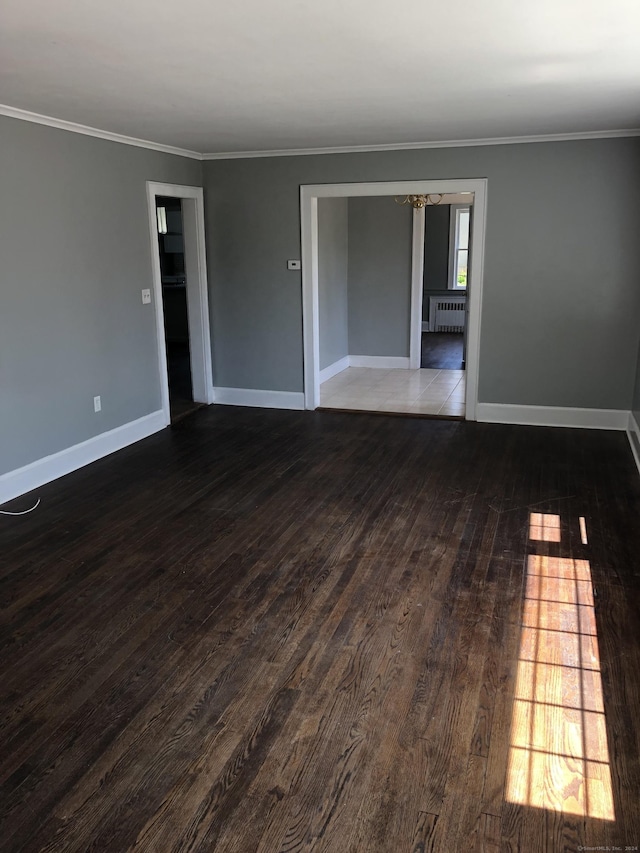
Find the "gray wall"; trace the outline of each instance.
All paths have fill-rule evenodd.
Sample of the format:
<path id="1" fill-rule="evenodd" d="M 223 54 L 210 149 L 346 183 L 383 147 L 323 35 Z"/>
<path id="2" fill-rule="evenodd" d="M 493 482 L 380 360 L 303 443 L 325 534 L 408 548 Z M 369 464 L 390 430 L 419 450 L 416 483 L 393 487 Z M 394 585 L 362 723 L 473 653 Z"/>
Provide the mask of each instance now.
<path id="1" fill-rule="evenodd" d="M 12 470 L 161 408 L 154 306 L 142 306 L 140 289 L 152 287 L 151 258 L 145 180 L 201 185 L 201 163 L 0 116 L 0 421 L 0 473 Z M 93 396 L 102 396 L 102 413 L 93 413 Z"/>
<path id="2" fill-rule="evenodd" d="M 633 396 L 640 335 L 640 294 L 638 286 L 640 203 L 635 192 L 640 180 L 640 140 L 626 139 L 243 160 L 196 162 L 0 116 L 0 474 L 159 409 L 160 400 L 153 307 L 141 306 L 140 289 L 151 286 L 151 251 L 147 227 L 145 180 L 198 185 L 204 170 L 216 385 L 292 391 L 302 391 L 301 276 L 286 269 L 286 260 L 300 255 L 299 186 L 308 183 L 488 177 L 488 209 L 479 393 L 480 401 L 545 405 L 639 409 L 639 391 Z M 101 394 L 104 411 L 93 414 L 92 397 Z"/>
<path id="3" fill-rule="evenodd" d="M 296 391 L 303 390 L 302 360 L 301 275 L 286 270 L 286 259 L 300 256 L 299 188 L 301 184 L 422 179 L 488 178 L 488 204 L 479 386 L 480 401 L 535 405 L 630 409 L 639 339 L 640 292 L 637 287 L 640 221 L 640 139 L 620 139 L 218 161 L 204 163 L 216 376 L 217 385 Z"/>
<path id="4" fill-rule="evenodd" d="M 318 204 L 318 277 L 320 370 L 349 355 L 348 325 L 348 201 L 345 197 L 334 199 L 319 199 Z"/>
<path id="5" fill-rule="evenodd" d="M 348 208 L 349 240 L 348 287 L 349 355 L 390 356 L 409 357 L 411 266 L 412 212 L 411 207 L 399 207 L 391 197 L 350 198 Z"/>

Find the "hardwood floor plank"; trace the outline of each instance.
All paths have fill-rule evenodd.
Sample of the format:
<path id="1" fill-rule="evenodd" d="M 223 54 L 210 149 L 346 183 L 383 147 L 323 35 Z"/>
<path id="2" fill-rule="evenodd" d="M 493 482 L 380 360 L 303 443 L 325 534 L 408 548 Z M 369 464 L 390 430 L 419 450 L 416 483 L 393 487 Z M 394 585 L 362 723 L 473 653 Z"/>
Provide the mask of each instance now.
<path id="1" fill-rule="evenodd" d="M 485 813 L 481 813 L 480 818 L 480 828 L 476 845 L 476 849 L 477 853 L 498 853 L 501 849 L 501 819 L 493 815 Z"/>
<path id="2" fill-rule="evenodd" d="M 6 851 L 166 851 L 375 853 L 460 850 L 577 851 L 580 846 L 634 845 L 640 837 L 640 649 L 637 628 L 640 612 L 640 483 L 623 434 L 354 415 L 209 407 L 158 435 L 38 490 L 44 502 L 30 517 L 0 517 L 1 669 L 0 830 Z M 548 772 L 516 786 L 508 773 L 516 750 L 530 747 L 550 753 L 527 766 L 572 768 L 571 785 Z M 567 627 L 578 605 L 590 617 L 595 632 L 575 643 Z M 574 647 L 585 662 L 561 673 L 558 661 Z M 597 753 L 598 761 L 560 754 L 567 744 Z M 525 701 L 540 726 L 517 729 Z M 609 796 L 615 819 L 597 816 Z M 515 691 L 535 682 L 536 690 L 525 698 Z"/>
<path id="3" fill-rule="evenodd" d="M 411 849 L 412 853 L 427 853 L 434 850 L 434 833 L 438 817 L 427 813 L 421 812 L 418 816 L 412 841 L 412 845 Z"/>

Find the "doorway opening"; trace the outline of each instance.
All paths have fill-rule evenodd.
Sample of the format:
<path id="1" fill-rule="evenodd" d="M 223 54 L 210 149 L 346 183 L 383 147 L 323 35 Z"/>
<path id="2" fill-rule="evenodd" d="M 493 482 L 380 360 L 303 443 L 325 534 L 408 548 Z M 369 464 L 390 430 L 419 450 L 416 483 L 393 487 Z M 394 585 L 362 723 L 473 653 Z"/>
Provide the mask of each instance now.
<path id="1" fill-rule="evenodd" d="M 173 422 L 204 404 L 194 401 L 192 382 L 184 247 L 184 232 L 181 199 L 156 195 L 156 216 L 158 224 L 158 245 L 162 290 L 163 315 L 171 418 Z"/>
<path id="2" fill-rule="evenodd" d="M 465 370 L 465 336 L 467 315 L 466 306 L 469 281 L 469 260 L 471 249 L 471 220 L 474 198 L 473 193 L 462 193 L 455 195 L 434 196 L 425 207 L 425 221 L 421 351 L 420 367 L 430 369 Z"/>
<path id="3" fill-rule="evenodd" d="M 158 349 L 158 359 L 163 410 L 166 424 L 176 421 L 203 405 L 212 403 L 214 398 L 211 355 L 210 326 L 205 248 L 203 193 L 201 188 L 147 182 L 147 190 L 152 254 Z"/>
<path id="4" fill-rule="evenodd" d="M 301 188 L 305 362 L 305 399 L 307 408 L 336 408 L 475 419 L 482 282 L 486 179 L 457 181 L 428 181 L 371 184 L 307 186 Z M 446 234 L 440 242 L 443 282 L 436 282 L 431 274 L 424 207 L 394 205 L 394 198 L 411 194 L 432 194 L 431 208 L 445 201 L 440 217 L 446 220 Z M 451 353 L 428 353 L 427 335 L 453 335 Z M 427 289 L 438 283 L 447 299 L 430 318 L 431 296 Z M 340 258 L 340 217 L 347 222 L 348 238 L 342 239 L 346 262 Z M 347 291 L 348 316 L 336 309 L 341 288 Z M 338 243 L 338 251 L 326 253 L 327 235 Z M 367 245 L 361 245 L 362 222 L 369 231 Z M 449 318 L 441 312 L 446 308 L 453 313 Z M 451 239 L 452 219 L 457 230 Z"/>

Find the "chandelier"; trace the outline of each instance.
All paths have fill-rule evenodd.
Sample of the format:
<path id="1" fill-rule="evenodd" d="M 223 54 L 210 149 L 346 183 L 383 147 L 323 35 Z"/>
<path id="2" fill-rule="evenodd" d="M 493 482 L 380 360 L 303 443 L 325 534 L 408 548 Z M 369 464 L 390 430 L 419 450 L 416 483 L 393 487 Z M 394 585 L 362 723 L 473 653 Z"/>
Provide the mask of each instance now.
<path id="1" fill-rule="evenodd" d="M 429 205 L 437 205 L 441 203 L 444 197 L 444 194 L 439 194 L 416 194 L 406 195 L 404 198 L 400 196 L 395 197 L 395 202 L 400 205 L 405 205 L 409 204 L 415 209 L 421 209 Z"/>

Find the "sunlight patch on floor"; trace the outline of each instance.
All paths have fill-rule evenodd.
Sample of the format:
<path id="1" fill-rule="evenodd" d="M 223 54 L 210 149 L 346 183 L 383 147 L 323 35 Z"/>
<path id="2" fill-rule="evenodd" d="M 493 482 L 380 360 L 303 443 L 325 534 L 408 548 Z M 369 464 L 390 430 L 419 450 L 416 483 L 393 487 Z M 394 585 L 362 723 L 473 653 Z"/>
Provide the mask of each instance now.
<path id="1" fill-rule="evenodd" d="M 506 798 L 514 803 L 607 820 L 615 820 L 600 669 L 600 663 L 590 565 L 588 560 L 530 554 L 528 559 L 524 610 L 511 732 Z M 560 542 L 560 517 L 550 514 L 530 513 L 530 538 L 537 541 Z M 581 518 L 581 539 L 586 544 L 586 525 Z"/>

